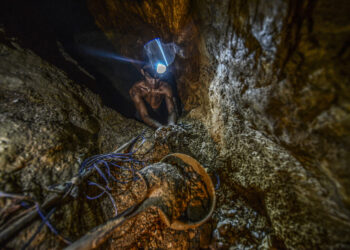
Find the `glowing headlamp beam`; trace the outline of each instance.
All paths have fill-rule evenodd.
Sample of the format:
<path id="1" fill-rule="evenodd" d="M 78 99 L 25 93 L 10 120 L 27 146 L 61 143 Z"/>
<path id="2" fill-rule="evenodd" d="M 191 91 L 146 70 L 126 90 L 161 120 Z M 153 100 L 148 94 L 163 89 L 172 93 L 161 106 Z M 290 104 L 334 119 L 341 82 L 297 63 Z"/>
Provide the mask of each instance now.
<path id="1" fill-rule="evenodd" d="M 112 59 L 113 58 L 117 60 L 127 62 L 139 64 L 144 64 L 145 62 L 129 58 L 115 55 L 112 55 Z"/>
<path id="2" fill-rule="evenodd" d="M 161 52 L 163 57 L 166 64 L 167 67 L 168 65 L 168 64 L 165 54 L 163 50 L 163 48 L 160 42 L 159 38 L 157 38 L 156 41 L 159 48 Z"/>
<path id="3" fill-rule="evenodd" d="M 93 48 L 86 46 L 82 46 L 82 49 L 87 53 L 91 55 L 106 58 L 108 58 L 124 62 L 126 62 L 138 64 L 143 64 L 146 62 L 138 60 L 126 57 L 120 56 L 114 53 L 109 52 Z"/>

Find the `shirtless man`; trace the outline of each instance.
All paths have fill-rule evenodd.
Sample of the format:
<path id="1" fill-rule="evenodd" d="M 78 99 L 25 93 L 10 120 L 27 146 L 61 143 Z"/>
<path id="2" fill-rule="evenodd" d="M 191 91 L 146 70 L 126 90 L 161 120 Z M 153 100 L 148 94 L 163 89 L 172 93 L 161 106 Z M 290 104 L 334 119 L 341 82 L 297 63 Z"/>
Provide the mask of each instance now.
<path id="1" fill-rule="evenodd" d="M 175 105 L 173 99 L 173 95 L 171 87 L 168 83 L 161 81 L 156 73 L 152 69 L 148 64 L 140 70 L 145 79 L 138 82 L 134 84 L 129 93 L 134 103 L 139 117 L 148 125 L 154 128 L 159 128 L 164 125 L 155 117 L 151 117 L 150 112 L 156 115 L 160 113 L 163 105 L 165 100 L 166 109 L 168 114 L 167 121 L 167 125 L 175 125 L 176 119 Z M 149 107 L 147 110 L 147 106 Z"/>

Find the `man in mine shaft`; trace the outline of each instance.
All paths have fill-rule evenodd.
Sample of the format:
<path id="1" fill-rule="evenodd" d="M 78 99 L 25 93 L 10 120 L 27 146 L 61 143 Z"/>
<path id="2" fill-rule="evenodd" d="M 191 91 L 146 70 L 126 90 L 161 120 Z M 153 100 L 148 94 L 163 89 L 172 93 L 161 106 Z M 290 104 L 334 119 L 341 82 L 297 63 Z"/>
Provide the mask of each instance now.
<path id="1" fill-rule="evenodd" d="M 163 126 L 175 125 L 176 121 L 176 113 L 175 100 L 171 86 L 166 82 L 162 81 L 159 74 L 151 67 L 151 65 L 147 64 L 141 70 L 141 74 L 144 76 L 144 80 L 139 81 L 134 84 L 130 90 L 129 93 L 135 105 L 137 111 L 136 114 L 136 118 L 143 121 L 148 125 L 154 128 L 159 128 Z"/>

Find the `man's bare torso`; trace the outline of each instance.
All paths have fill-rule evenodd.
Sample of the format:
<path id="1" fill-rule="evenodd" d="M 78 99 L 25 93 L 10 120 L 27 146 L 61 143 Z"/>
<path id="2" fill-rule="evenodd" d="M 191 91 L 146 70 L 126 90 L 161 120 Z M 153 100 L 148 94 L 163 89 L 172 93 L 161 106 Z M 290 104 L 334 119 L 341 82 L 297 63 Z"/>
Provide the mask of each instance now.
<path id="1" fill-rule="evenodd" d="M 142 73 L 146 79 L 138 82 L 133 85 L 129 92 L 132 99 L 135 105 L 137 112 L 141 118 L 143 122 L 154 128 L 158 128 L 162 126 L 162 123 L 149 113 L 145 104 L 148 103 L 151 109 L 157 113 L 161 106 L 164 101 L 168 114 L 167 125 L 174 125 L 176 121 L 176 116 L 175 107 L 173 99 L 173 95 L 172 90 L 169 84 L 165 82 L 157 82 L 160 80 L 150 77 L 146 72 L 146 75 L 142 69 Z"/>
<path id="2" fill-rule="evenodd" d="M 151 107 L 154 110 L 158 109 L 160 106 L 164 98 L 169 92 L 169 88 L 170 88 L 169 84 L 162 82 L 159 83 L 159 87 L 155 89 L 153 89 L 148 86 L 147 85 L 145 81 L 140 81 L 133 86 L 130 92 L 132 96 L 134 95 L 138 95 L 142 97 Z"/>

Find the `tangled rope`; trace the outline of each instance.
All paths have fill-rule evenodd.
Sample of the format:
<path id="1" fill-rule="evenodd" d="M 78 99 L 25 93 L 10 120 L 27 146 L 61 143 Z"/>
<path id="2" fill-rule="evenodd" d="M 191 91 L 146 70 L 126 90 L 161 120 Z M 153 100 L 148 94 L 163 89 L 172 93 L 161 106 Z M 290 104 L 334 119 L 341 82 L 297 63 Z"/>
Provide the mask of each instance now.
<path id="1" fill-rule="evenodd" d="M 87 200 L 92 200 L 97 199 L 107 194 L 112 203 L 115 210 L 115 216 L 118 214 L 117 205 L 110 191 L 112 190 L 109 185 L 112 181 L 121 184 L 126 184 L 138 180 L 137 171 L 145 166 L 145 162 L 140 160 L 135 159 L 135 154 L 145 142 L 144 131 L 142 133 L 131 140 L 112 153 L 97 155 L 88 158 L 83 161 L 79 168 L 78 174 L 69 181 L 59 185 L 53 185 L 47 190 L 56 194 L 49 198 L 42 205 L 28 197 L 20 195 L 6 193 L 0 191 L 0 197 L 16 199 L 20 201 L 19 206 L 27 209 L 23 216 L 19 218 L 16 225 L 11 226 L 0 233 L 0 242 L 6 241 L 17 231 L 36 217 L 35 214 L 41 218 L 42 222 L 31 237 L 24 245 L 21 249 L 26 249 L 40 232 L 45 225 L 58 237 L 68 245 L 71 241 L 59 234 L 58 230 L 49 222 L 49 218 L 55 213 L 57 204 L 65 199 L 69 195 L 76 199 L 75 190 L 78 186 L 86 181 L 87 185 L 96 187 L 101 191 L 98 195 L 92 196 L 86 195 Z M 103 184 L 87 180 L 95 171 L 102 178 Z M 45 209 L 52 207 L 46 216 L 41 207 Z M 128 153 L 118 153 L 129 147 Z M 135 144 L 142 139 L 137 148 L 134 150 Z M 118 170 L 128 173 L 117 173 Z M 30 203 L 35 204 L 30 206 Z"/>
<path id="2" fill-rule="evenodd" d="M 145 141 L 145 139 L 142 132 L 138 137 L 136 137 L 132 145 L 129 153 L 112 153 L 100 155 L 96 155 L 91 157 L 84 160 L 79 169 L 79 175 L 81 175 L 85 172 L 95 170 L 104 181 L 104 186 L 103 184 L 90 181 L 87 182 L 89 186 L 95 186 L 102 191 L 97 195 L 92 197 L 86 194 L 86 199 L 92 200 L 97 199 L 101 197 L 105 194 L 107 194 L 115 210 L 115 216 L 119 215 L 116 203 L 113 197 L 110 192 L 112 190 L 109 186 L 110 182 L 115 182 L 121 184 L 127 184 L 133 181 L 135 181 L 139 178 L 136 174 L 139 168 L 143 168 L 146 162 L 135 159 L 134 155 L 139 149 Z M 116 178 L 116 169 L 129 172 L 131 174 L 119 174 L 120 178 Z M 141 139 L 143 139 L 136 149 L 134 149 L 136 142 Z M 129 166 L 127 167 L 121 166 L 126 164 Z M 102 169 L 103 166 L 104 172 Z"/>
<path id="3" fill-rule="evenodd" d="M 38 227 L 34 233 L 21 249 L 24 250 L 29 247 L 31 243 L 40 232 L 45 224 L 50 230 L 52 232 L 63 241 L 67 244 L 71 244 L 71 241 L 65 237 L 61 235 L 58 231 L 49 221 L 49 219 L 54 212 L 57 211 L 55 207 L 51 209 L 47 215 L 45 216 L 44 212 L 41 209 L 39 203 L 33 200 L 29 197 L 24 196 L 20 195 L 12 194 L 0 191 L 0 197 L 3 198 L 8 198 L 12 199 L 19 200 L 19 205 L 24 208 L 29 209 L 35 206 L 36 211 L 42 220 L 42 222 Z M 30 205 L 31 202 L 34 205 Z"/>

